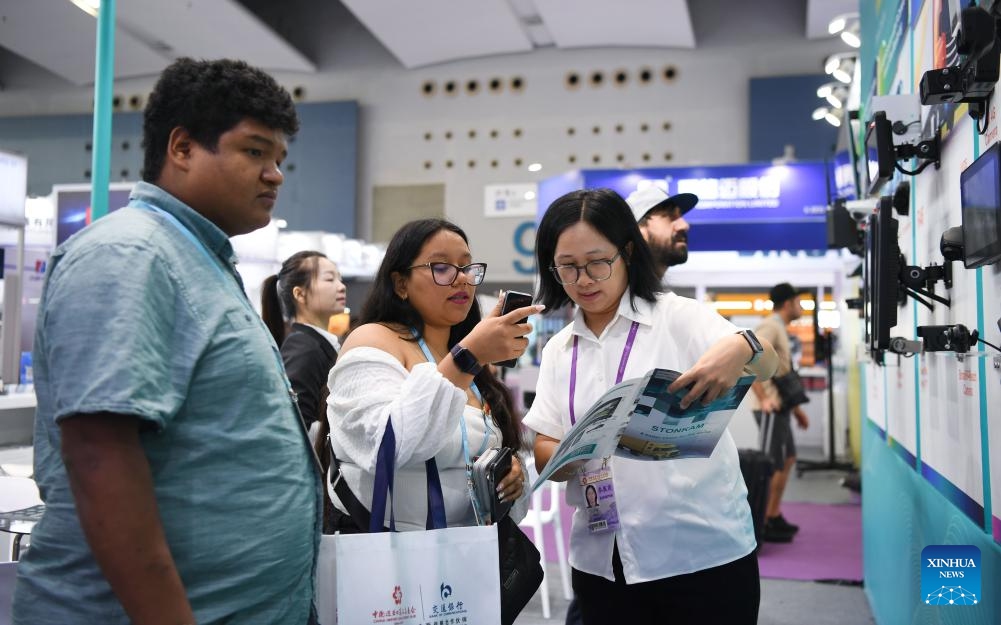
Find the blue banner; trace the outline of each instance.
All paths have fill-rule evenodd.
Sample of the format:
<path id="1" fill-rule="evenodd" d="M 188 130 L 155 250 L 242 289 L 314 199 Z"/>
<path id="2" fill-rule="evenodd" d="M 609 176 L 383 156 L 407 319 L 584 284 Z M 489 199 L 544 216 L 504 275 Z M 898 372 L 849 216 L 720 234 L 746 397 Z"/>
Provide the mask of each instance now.
<path id="1" fill-rule="evenodd" d="M 684 217 L 691 225 L 689 247 L 691 251 L 826 250 L 826 218 L 828 174 L 827 165 L 821 162 L 802 162 L 783 165 L 761 164 L 619 170 L 584 170 L 580 173 L 585 188 L 609 187 L 626 198 L 639 188 L 652 184 L 664 188 L 668 194 L 693 193 L 699 197 L 699 204 Z M 549 205 L 540 201 L 540 211 Z"/>

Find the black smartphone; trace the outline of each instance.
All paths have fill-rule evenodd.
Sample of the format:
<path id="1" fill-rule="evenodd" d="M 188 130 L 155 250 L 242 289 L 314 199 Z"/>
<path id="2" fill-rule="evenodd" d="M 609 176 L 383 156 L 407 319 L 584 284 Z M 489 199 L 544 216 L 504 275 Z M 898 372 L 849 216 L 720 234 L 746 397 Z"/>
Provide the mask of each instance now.
<path id="1" fill-rule="evenodd" d="M 492 522 L 496 523 L 506 515 L 512 506 L 514 502 L 500 502 L 496 487 L 512 469 L 512 449 L 507 447 L 502 447 L 491 461 L 487 468 L 488 491 L 490 495 L 490 517 Z"/>
<path id="2" fill-rule="evenodd" d="M 507 291 L 504 296 L 504 300 L 501 312 L 501 316 L 514 310 L 531 305 L 534 297 L 530 294 L 516 291 Z M 517 362 L 516 358 L 496 363 L 498 366 L 509 367 L 514 367 Z M 519 323 L 523 323 L 528 317 L 519 321 Z"/>

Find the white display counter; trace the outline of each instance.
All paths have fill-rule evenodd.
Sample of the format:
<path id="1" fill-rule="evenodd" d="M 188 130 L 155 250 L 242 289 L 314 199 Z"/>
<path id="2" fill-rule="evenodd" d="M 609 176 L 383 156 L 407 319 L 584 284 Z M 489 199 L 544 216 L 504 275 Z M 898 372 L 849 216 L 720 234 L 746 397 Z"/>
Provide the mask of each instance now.
<path id="1" fill-rule="evenodd" d="M 0 447 L 32 445 L 34 420 L 36 406 L 36 398 L 33 392 L 0 395 Z"/>

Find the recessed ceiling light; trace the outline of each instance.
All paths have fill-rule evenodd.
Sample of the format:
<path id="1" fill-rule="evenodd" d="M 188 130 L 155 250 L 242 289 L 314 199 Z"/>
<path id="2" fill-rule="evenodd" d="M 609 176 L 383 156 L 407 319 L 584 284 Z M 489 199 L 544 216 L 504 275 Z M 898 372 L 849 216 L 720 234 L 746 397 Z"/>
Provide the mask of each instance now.
<path id="1" fill-rule="evenodd" d="M 537 162 L 530 164 L 527 169 L 531 172 L 536 172 L 541 170 L 542 168 L 542 164 Z"/>

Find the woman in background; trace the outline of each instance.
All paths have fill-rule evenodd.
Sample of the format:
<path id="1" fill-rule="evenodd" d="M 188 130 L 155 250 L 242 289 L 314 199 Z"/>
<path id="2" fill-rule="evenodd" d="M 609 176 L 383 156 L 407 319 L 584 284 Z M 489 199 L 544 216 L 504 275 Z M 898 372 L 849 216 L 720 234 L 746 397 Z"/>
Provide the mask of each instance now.
<path id="1" fill-rule="evenodd" d="M 536 238 L 536 259 L 540 274 L 538 300 L 552 310 L 571 303 L 578 305 L 572 322 L 549 340 L 543 348 L 535 399 L 524 423 L 536 432 L 535 461 L 541 472 L 568 430 L 606 390 L 621 380 L 639 377 L 655 367 L 683 372 L 669 390 L 687 392 L 680 404 L 685 408 L 695 401 L 711 402 L 734 385 L 745 368 L 761 378 L 773 374 L 778 360 L 772 347 L 744 334 L 705 304 L 662 291 L 651 254 L 626 202 L 611 189 L 576 191 L 555 200 L 542 218 Z M 753 526 L 735 445 L 726 431 L 709 458 L 653 461 L 614 456 L 562 468 L 552 479 L 568 480 L 567 503 L 575 507 L 570 543 L 571 576 L 584 624 L 645 623 L 750 625 L 757 621 L 759 582 Z"/>
<path id="2" fill-rule="evenodd" d="M 287 376 L 295 393 L 302 420 L 325 474 L 330 462 L 326 441 L 329 430 L 325 414 L 326 399 L 328 394 L 327 377 L 336 360 L 340 346 L 338 338 L 327 330 L 331 316 L 345 311 L 346 289 L 336 265 L 323 254 L 316 251 L 303 251 L 292 255 L 283 264 L 278 274 L 266 278 L 262 286 L 262 316 L 280 349 Z M 330 533 L 337 524 L 338 513 L 324 491 L 324 533 Z"/>
<path id="3" fill-rule="evenodd" d="M 397 527 L 402 530 L 426 529 L 428 516 L 426 460 L 434 459 L 442 487 L 447 526 L 477 525 L 468 479 L 467 463 L 491 447 L 521 448 L 521 435 L 509 392 L 486 365 L 520 356 L 525 350 L 531 325 L 520 322 L 541 308 L 529 305 L 499 317 L 500 303 L 488 317 L 482 318 L 474 296 L 486 273 L 486 264 L 474 262 L 465 233 L 457 225 L 436 218 L 406 223 L 391 239 L 356 328 L 347 338 L 338 361 L 330 374 L 328 409 L 332 446 L 339 463 L 339 477 L 332 473 L 326 484 L 336 507 L 350 515 L 356 528 L 367 532 L 378 449 L 390 424 L 395 438 L 395 486 L 392 503 Z M 518 500 L 525 492 L 521 461 L 513 460 L 511 471 L 499 482 L 496 498 L 507 501 Z M 331 483 L 346 484 L 356 501 L 345 501 Z"/>
<path id="4" fill-rule="evenodd" d="M 336 360 L 340 346 L 338 338 L 327 330 L 330 317 L 344 311 L 346 300 L 346 289 L 336 265 L 323 254 L 316 251 L 301 251 L 288 258 L 283 264 L 278 274 L 266 278 L 262 286 L 262 317 L 280 348 L 284 364 L 293 389 L 296 393 L 301 416 L 308 430 L 315 421 L 325 425 L 325 401 L 328 390 L 326 385 L 329 372 Z"/>

